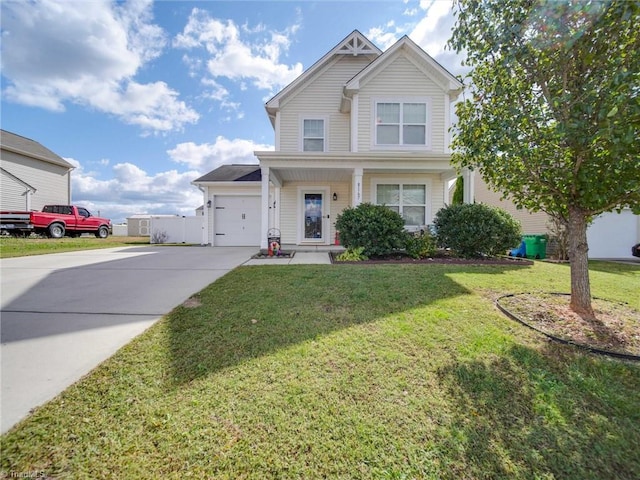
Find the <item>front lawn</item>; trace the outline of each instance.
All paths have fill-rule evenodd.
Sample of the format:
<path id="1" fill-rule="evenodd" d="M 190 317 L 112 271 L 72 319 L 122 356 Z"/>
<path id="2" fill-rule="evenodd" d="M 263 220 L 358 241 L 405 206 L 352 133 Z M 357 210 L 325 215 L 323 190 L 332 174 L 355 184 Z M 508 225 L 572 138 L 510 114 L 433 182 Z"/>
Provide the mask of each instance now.
<path id="1" fill-rule="evenodd" d="M 501 294 L 528 291 L 568 291 L 569 267 L 538 262 L 534 266 L 384 265 L 259 266 L 238 268 L 197 294 L 82 380 L 2 437 L 2 469 L 5 473 L 38 471 L 56 479 L 79 478 L 352 479 L 572 479 L 635 479 L 640 469 L 640 365 L 586 354 L 548 341 L 498 312 L 492 301 Z M 594 296 L 628 302 L 640 310 L 640 267 L 593 263 L 592 282 Z"/>
<path id="2" fill-rule="evenodd" d="M 0 236 L 0 258 L 6 258 L 66 252 L 91 249 L 108 248 L 124 246 L 132 246 L 149 245 L 149 237 L 128 237 L 110 236 L 106 239 L 102 239 L 86 235 L 76 238 L 66 237 L 58 239 L 36 237 L 20 238 L 5 236 Z"/>

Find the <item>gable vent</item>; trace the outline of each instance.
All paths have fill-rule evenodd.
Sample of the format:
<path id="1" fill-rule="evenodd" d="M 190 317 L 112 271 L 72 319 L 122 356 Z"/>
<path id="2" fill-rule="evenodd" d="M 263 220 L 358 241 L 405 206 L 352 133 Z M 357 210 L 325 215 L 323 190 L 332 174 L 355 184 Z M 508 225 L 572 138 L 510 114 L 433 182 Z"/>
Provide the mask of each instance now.
<path id="1" fill-rule="evenodd" d="M 344 41 L 342 45 L 336 50 L 337 54 L 358 56 L 356 55 L 378 55 L 379 51 L 377 48 L 364 38 L 358 35 L 352 35 Z"/>

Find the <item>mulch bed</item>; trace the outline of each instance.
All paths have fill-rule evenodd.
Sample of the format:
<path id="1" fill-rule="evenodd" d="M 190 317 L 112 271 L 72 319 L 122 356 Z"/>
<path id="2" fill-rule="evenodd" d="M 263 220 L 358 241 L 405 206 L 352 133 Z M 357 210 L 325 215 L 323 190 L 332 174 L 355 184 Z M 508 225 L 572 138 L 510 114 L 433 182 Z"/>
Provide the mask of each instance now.
<path id="1" fill-rule="evenodd" d="M 254 255 L 250 258 L 255 259 L 278 259 L 291 258 L 295 255 L 295 251 L 280 251 L 280 253 L 276 255 L 270 255 L 267 253 L 262 251 L 257 254 Z"/>
<path id="2" fill-rule="evenodd" d="M 335 264 L 353 264 L 357 265 L 376 264 L 449 264 L 472 265 L 507 265 L 528 266 L 533 265 L 533 261 L 524 258 L 508 257 L 475 258 L 469 259 L 456 257 L 445 253 L 436 255 L 432 258 L 416 259 L 403 254 L 395 254 L 383 257 L 371 258 L 359 261 L 339 261 L 337 258 L 341 252 L 330 252 L 331 262 Z"/>
<path id="3" fill-rule="evenodd" d="M 498 305 L 519 321 L 532 328 L 552 338 L 603 353 L 613 354 L 624 358 L 633 357 L 640 361 L 640 312 L 629 305 L 598 298 L 592 299 L 592 305 L 596 315 L 596 319 L 586 319 L 573 312 L 569 307 L 570 298 L 569 294 L 551 293 L 525 293 L 503 297 L 498 300 Z"/>

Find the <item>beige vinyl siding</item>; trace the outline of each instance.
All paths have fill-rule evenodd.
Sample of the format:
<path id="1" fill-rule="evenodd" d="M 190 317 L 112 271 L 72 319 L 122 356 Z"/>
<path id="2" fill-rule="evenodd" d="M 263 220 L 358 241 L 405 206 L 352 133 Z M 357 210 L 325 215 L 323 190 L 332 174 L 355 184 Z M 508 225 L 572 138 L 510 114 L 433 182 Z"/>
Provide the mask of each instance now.
<path id="1" fill-rule="evenodd" d="M 40 210 L 45 204 L 71 204 L 70 179 L 70 169 L 20 155 L 10 151 L 2 150 L 2 168 L 9 172 L 13 175 L 36 189 L 31 199 L 31 209 Z M 15 198 L 16 191 L 13 187 L 5 191 L 5 176 L 3 174 L 1 202 L 0 208 L 5 209 L 19 207 L 24 209 L 26 205 L 26 199 L 23 195 L 25 190 L 20 186 L 20 199 Z"/>
<path id="2" fill-rule="evenodd" d="M 8 175 L 6 175 L 3 170 L 0 174 L 1 179 L 0 188 L 2 193 L 2 197 L 0 209 L 3 210 L 27 210 L 27 193 L 28 188 Z"/>
<path id="3" fill-rule="evenodd" d="M 352 187 L 351 183 L 337 183 L 331 185 L 331 198 L 334 192 L 338 194 L 338 200 L 334 201 L 330 198 L 331 206 L 331 220 L 330 243 L 333 244 L 335 239 L 336 229 L 335 224 L 337 220 L 337 216 L 345 209 L 351 205 L 352 195 Z"/>
<path id="4" fill-rule="evenodd" d="M 446 183 L 441 180 L 439 176 L 432 176 L 432 193 L 431 197 L 432 203 L 432 219 L 428 222 L 429 224 L 433 223 L 433 217 L 435 217 L 436 213 L 445 206 L 444 198 Z"/>
<path id="5" fill-rule="evenodd" d="M 475 202 L 500 207 L 508 212 L 521 223 L 523 234 L 543 234 L 548 233 L 547 223 L 550 217 L 544 212 L 537 212 L 533 213 L 525 209 L 517 209 L 511 200 L 500 200 L 501 194 L 490 190 L 477 172 L 474 178 Z"/>
<path id="6" fill-rule="evenodd" d="M 282 241 L 283 244 L 297 244 L 297 227 L 298 211 L 297 186 L 300 184 L 288 184 L 281 188 L 280 197 L 281 204 L 280 221 L 280 226 Z"/>
<path id="7" fill-rule="evenodd" d="M 350 116 L 339 112 L 342 95 L 342 91 L 344 84 L 367 65 L 369 60 L 361 56 L 355 57 L 341 56 L 316 76 L 306 85 L 302 86 L 296 94 L 282 101 L 280 117 L 280 152 L 299 152 L 301 135 L 300 128 L 301 119 L 310 116 L 326 116 L 328 123 L 327 136 L 328 152 L 348 152 L 350 148 Z"/>
<path id="8" fill-rule="evenodd" d="M 358 151 L 363 152 L 372 150 L 373 118 L 373 103 L 377 97 L 399 97 L 429 97 L 430 101 L 429 120 L 431 145 L 430 152 L 445 153 L 445 94 L 441 87 L 431 80 L 408 59 L 404 55 L 400 55 L 389 65 L 368 81 L 365 85 L 361 85 L 358 107 L 359 111 L 358 128 Z"/>

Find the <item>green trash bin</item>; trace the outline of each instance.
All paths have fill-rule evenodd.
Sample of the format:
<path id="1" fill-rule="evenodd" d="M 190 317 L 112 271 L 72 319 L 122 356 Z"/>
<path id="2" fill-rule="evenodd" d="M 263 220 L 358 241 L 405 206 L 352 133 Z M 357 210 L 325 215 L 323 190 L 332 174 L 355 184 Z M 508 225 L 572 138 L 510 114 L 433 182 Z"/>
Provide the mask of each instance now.
<path id="1" fill-rule="evenodd" d="M 526 249 L 526 257 L 533 259 L 546 259 L 546 255 L 547 235 L 523 235 L 522 239 L 525 243 Z"/>

